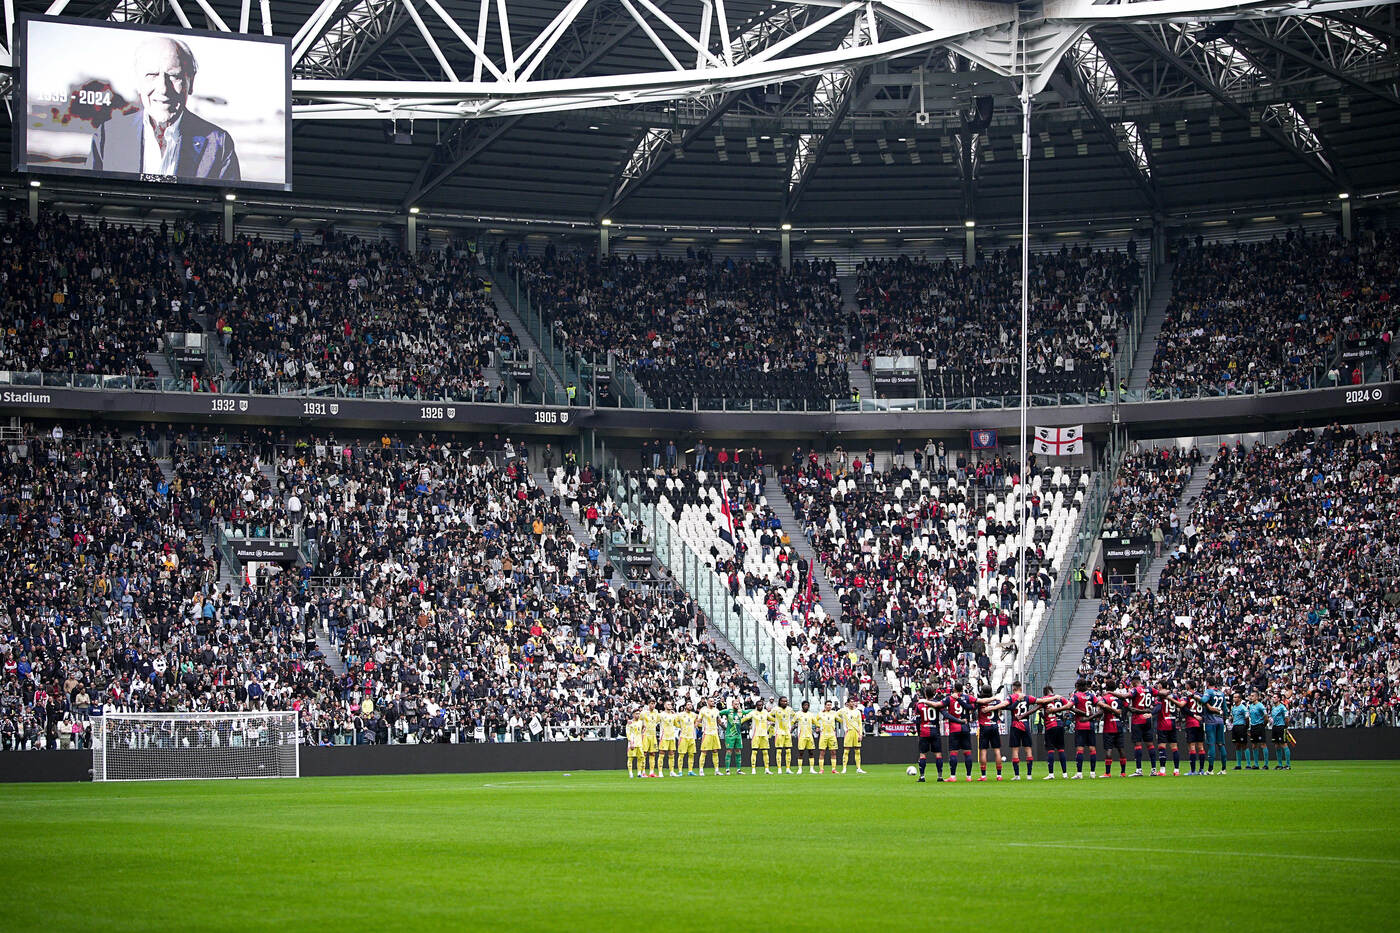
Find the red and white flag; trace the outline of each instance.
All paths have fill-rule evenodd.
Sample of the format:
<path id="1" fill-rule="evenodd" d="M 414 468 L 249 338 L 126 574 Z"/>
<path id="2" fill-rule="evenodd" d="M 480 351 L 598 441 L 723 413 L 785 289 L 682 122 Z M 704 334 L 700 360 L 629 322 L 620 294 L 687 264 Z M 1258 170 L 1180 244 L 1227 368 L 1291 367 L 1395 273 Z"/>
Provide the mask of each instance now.
<path id="1" fill-rule="evenodd" d="M 723 477 L 721 477 L 721 506 L 720 510 L 722 522 L 719 532 L 720 537 L 732 546 L 737 548 L 738 536 L 733 516 L 730 507 L 727 486 Z"/>
<path id="2" fill-rule="evenodd" d="M 1083 424 L 1058 428 L 1034 427 L 1033 451 L 1038 454 L 1045 454 L 1053 456 L 1079 454 L 1084 451 L 1083 434 Z"/>

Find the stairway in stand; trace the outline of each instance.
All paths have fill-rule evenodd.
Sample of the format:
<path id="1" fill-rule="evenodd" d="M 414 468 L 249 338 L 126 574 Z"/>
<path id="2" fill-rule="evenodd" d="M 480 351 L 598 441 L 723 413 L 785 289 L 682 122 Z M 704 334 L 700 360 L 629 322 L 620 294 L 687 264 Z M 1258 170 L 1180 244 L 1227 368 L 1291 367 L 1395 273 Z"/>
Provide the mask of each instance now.
<path id="1" fill-rule="evenodd" d="M 215 539 L 212 532 L 206 532 L 201 536 L 206 553 L 213 553 L 218 563 L 218 574 L 215 587 L 222 592 L 227 586 L 235 594 L 241 594 L 243 586 L 242 576 L 237 570 L 227 565 L 215 546 Z M 157 458 L 156 462 L 168 484 L 173 488 L 175 476 L 172 459 L 168 458 Z"/>
<path id="2" fill-rule="evenodd" d="M 1182 497 L 1176 506 L 1182 529 L 1189 524 L 1195 509 L 1195 503 L 1207 483 L 1210 473 L 1209 465 L 1203 462 L 1196 470 L 1183 490 Z M 1164 548 L 1163 555 L 1153 559 L 1144 576 L 1143 588 L 1154 590 L 1158 587 L 1163 572 L 1168 562 L 1170 551 Z"/>
<path id="3" fill-rule="evenodd" d="M 764 493 L 766 501 L 788 535 L 793 549 L 800 558 L 807 562 L 813 573 L 813 590 L 826 613 L 834 618 L 849 643 L 855 645 L 853 630 L 843 619 L 843 608 L 825 574 L 825 569 L 819 561 L 816 553 L 806 536 L 803 524 L 798 520 L 778 481 L 765 480 Z M 886 703 L 893 694 L 893 689 L 887 678 L 879 671 L 874 658 L 867 649 L 859 649 L 861 656 L 871 664 L 875 684 L 881 705 Z"/>
<path id="4" fill-rule="evenodd" d="M 509 326 L 522 347 L 527 350 L 532 351 L 536 359 L 540 361 L 547 378 L 552 382 L 553 388 L 559 397 L 564 397 L 566 388 L 565 381 L 542 350 L 506 296 L 506 289 L 501 278 L 493 277 L 493 286 L 491 290 L 492 301 L 499 317 Z"/>
<path id="5" fill-rule="evenodd" d="M 1146 314 L 1143 320 L 1143 328 L 1128 381 L 1128 389 L 1146 388 L 1158 340 L 1172 292 L 1172 280 L 1173 264 L 1167 263 L 1158 267 Z"/>
<path id="6" fill-rule="evenodd" d="M 1089 641 L 1101 601 L 1093 598 L 1090 588 L 1085 599 L 1080 600 L 1055 666 L 1051 683 L 1062 692 L 1072 687 Z M 1196 502 L 1211 473 L 1207 464 L 1198 467 L 1185 487 L 1176 507 L 1182 528 L 1188 524 Z M 1146 571 L 1141 588 L 1156 591 L 1171 552 L 1165 548 L 1162 556 L 1154 558 Z M 1037 689 L 1044 685 L 1032 685 Z"/>

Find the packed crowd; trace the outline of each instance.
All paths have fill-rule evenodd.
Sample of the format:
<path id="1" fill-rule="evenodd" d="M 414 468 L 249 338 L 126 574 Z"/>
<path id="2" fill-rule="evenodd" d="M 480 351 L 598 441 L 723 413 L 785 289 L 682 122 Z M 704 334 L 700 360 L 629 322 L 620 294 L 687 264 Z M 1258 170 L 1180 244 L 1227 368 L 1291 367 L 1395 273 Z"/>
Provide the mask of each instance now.
<path id="1" fill-rule="evenodd" d="M 233 244 L 184 228 L 123 226 L 48 213 L 37 224 L 13 218 L 0 233 L 0 283 L 5 288 L 0 333 L 0 368 L 19 371 L 52 371 L 155 376 L 146 354 L 157 351 L 165 334 L 205 331 L 221 339 L 233 367 L 199 383 L 222 389 L 273 393 L 333 386 L 345 394 L 485 400 L 492 396 L 484 372 L 493 352 L 514 353 L 516 337 L 496 315 L 474 254 L 451 248 L 411 256 L 384 242 L 365 242 L 327 232 L 320 243 L 239 238 Z"/>
<path id="2" fill-rule="evenodd" d="M 907 356 L 919 358 L 926 395 L 953 397 L 1020 393 L 1020 254 L 1010 250 L 985 254 L 974 267 L 948 260 L 936 264 L 907 256 L 864 263 L 858 289 L 860 340 L 868 356 Z M 1028 387 L 1031 392 L 1094 392 L 1111 385 L 1119 328 L 1129 314 L 1140 284 L 1140 265 L 1126 253 L 1065 247 L 1053 254 L 1032 255 Z"/>
<path id="3" fill-rule="evenodd" d="M 1134 672 L 1200 681 L 1207 672 L 1223 677 L 1225 686 L 1246 691 L 1282 685 L 1293 693 L 1296 711 L 1313 722 L 1354 725 L 1393 712 L 1400 675 L 1400 440 L 1395 432 L 1360 435 L 1350 428 L 1334 425 L 1316 434 L 1301 430 L 1279 445 L 1221 447 L 1192 517 L 1194 535 L 1183 540 L 1163 572 L 1159 589 L 1115 593 L 1103 602 L 1080 671 L 1122 676 Z"/>
<path id="4" fill-rule="evenodd" d="M 0 316 L 0 370 L 154 376 L 146 354 L 157 350 L 164 332 L 194 329 L 191 286 L 184 269 L 160 231 L 103 224 L 91 225 L 59 215 L 48 215 L 36 225 L 24 218 L 12 218 L 0 231 Z"/>
<path id="5" fill-rule="evenodd" d="M 183 433 L 171 440 L 145 430 L 139 438 L 63 427 L 8 444 L 0 477 L 0 527 L 4 598 L 0 614 L 0 747 L 58 747 L 85 743 L 94 705 L 119 710 L 298 709 L 309 741 L 470 741 L 514 732 L 514 738 L 588 737 L 624 725 L 627 706 L 649 696 L 757 695 L 755 686 L 707 634 L 705 619 L 683 592 L 615 587 L 595 547 L 574 545 L 557 505 L 531 482 L 522 459 L 430 439 L 420 446 L 389 439 L 359 445 L 318 438 L 279 448 L 261 431 L 232 443 Z M 295 520 L 320 547 L 321 567 L 281 573 L 262 587 L 218 585 L 218 563 L 203 532 L 211 522 L 247 520 L 260 533 L 264 502 L 268 522 Z M 317 632 L 334 639 L 346 672 L 338 676 L 317 647 Z M 267 447 L 275 448 L 275 484 L 262 468 Z M 153 450 L 172 453 L 169 480 Z M 248 492 L 254 506 L 239 516 Z"/>
<path id="6" fill-rule="evenodd" d="M 1173 446 L 1147 450 L 1137 450 L 1123 457 L 1105 509 L 1103 529 L 1122 537 L 1150 536 L 1158 552 L 1164 542 L 1174 540 L 1180 531 L 1180 519 L 1176 507 L 1201 457 L 1199 450 L 1183 451 Z"/>
<path id="7" fill-rule="evenodd" d="M 1179 245 L 1173 271 L 1173 294 L 1157 343 L 1148 387 L 1161 392 L 1183 394 L 1278 391 L 1363 382 L 1366 367 L 1388 358 L 1397 321 L 1395 294 L 1400 278 L 1400 235 L 1383 230 L 1362 232 L 1351 242 L 1336 237 L 1289 232 L 1285 237 L 1252 244 L 1184 242 Z M 1375 351 L 1364 357 L 1342 355 L 1365 342 Z"/>
<path id="8" fill-rule="evenodd" d="M 101 704 L 123 709 L 290 707 L 305 700 L 330 674 L 311 638 L 286 612 L 286 593 L 239 594 L 217 585 L 218 564 L 198 530 L 186 527 L 180 507 L 147 443 L 98 430 L 59 429 L 7 444 L 0 467 L 0 696 L 0 749 L 83 745 L 88 741 L 91 707 Z"/>
<path id="9" fill-rule="evenodd" d="M 190 258 L 205 282 L 217 331 L 229 334 L 228 351 L 235 365 L 227 380 L 255 391 L 301 390 L 333 384 L 346 394 L 430 399 L 489 400 L 490 394 L 484 372 L 494 351 L 512 353 L 517 339 L 495 313 L 485 281 L 471 253 L 451 249 L 410 255 L 385 243 L 336 238 L 322 245 L 245 240 L 229 246 L 208 239 L 194 241 Z"/>
<path id="10" fill-rule="evenodd" d="M 787 273 L 771 262 L 728 259 L 716 262 L 702 249 L 686 259 L 611 257 L 601 262 L 589 257 L 519 257 L 515 267 L 536 308 L 550 321 L 561 341 L 595 360 L 617 351 L 655 405 L 662 407 L 690 407 L 693 399 L 777 399 L 806 402 L 825 408 L 831 398 L 844 398 L 851 394 L 846 364 L 846 320 L 834 267 L 830 262 L 795 263 Z"/>
<path id="11" fill-rule="evenodd" d="M 858 455 L 850 463 L 800 454 L 780 472 L 783 488 L 841 602 L 842 617 L 876 658 L 878 670 L 901 691 L 914 690 L 930 680 L 951 677 L 988 683 L 1010 670 L 1023 629 L 1017 606 L 1018 527 L 1015 504 L 1022 493 L 1015 462 L 989 457 L 986 484 L 977 483 L 965 464 L 954 468 L 946 456 L 925 458 L 922 472 L 898 456 L 884 469 L 867 471 Z M 1028 492 L 1027 586 L 1033 606 L 1025 624 L 1042 614 L 1072 533 L 1087 474 L 1056 468 L 1042 471 L 1031 463 L 1033 481 Z"/>

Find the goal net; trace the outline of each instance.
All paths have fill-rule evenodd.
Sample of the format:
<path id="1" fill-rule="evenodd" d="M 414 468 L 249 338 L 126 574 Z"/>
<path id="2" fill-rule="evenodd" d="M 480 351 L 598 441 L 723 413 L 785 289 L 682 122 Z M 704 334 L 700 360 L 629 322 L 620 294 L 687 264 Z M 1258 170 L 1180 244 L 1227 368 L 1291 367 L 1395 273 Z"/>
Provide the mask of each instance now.
<path id="1" fill-rule="evenodd" d="M 93 781 L 172 780 L 298 777 L 300 733 L 297 712 L 197 713 L 109 713 L 95 718 L 95 740 L 93 744 Z"/>

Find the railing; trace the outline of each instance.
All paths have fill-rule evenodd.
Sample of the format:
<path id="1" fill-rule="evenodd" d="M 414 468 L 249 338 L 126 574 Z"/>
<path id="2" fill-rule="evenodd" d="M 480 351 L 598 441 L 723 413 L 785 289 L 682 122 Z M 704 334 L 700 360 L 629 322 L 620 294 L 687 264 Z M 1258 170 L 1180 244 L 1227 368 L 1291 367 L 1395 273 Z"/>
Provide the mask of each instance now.
<path id="1" fill-rule="evenodd" d="M 1026 659 L 1019 667 L 1021 680 L 1027 688 L 1037 690 L 1047 682 L 1053 671 L 1080 600 L 1078 587 L 1073 578 L 1073 570 L 1086 562 L 1099 538 L 1106 505 L 1122 461 L 1124 451 L 1115 434 L 1110 436 L 1085 497 L 1079 530 L 1073 552 L 1062 565 L 1056 590 L 1052 596 L 1050 610 L 1028 648 L 1021 656 Z"/>
<path id="2" fill-rule="evenodd" d="M 657 558 L 708 618 L 767 684 L 780 695 L 789 695 L 795 700 L 813 695 L 806 685 L 796 679 L 791 653 L 785 644 L 770 634 L 766 624 L 736 605 L 723 579 L 672 530 L 671 523 L 660 515 L 654 507 L 643 501 L 639 488 L 635 488 L 609 455 L 604 453 L 610 491 L 619 508 L 632 519 L 651 529 L 651 542 Z"/>
<path id="3" fill-rule="evenodd" d="M 455 723 L 440 726 L 420 725 L 416 730 L 409 727 L 407 719 L 399 719 L 385 730 L 347 728 L 342 726 L 322 727 L 302 726 L 303 744 L 336 746 L 385 744 L 389 745 L 591 741 L 600 741 L 622 738 L 622 731 L 606 724 L 585 724 L 560 726 L 540 724 L 538 733 L 534 732 L 530 724 L 517 727 L 508 726 L 502 731 L 472 724 Z"/>
<path id="4" fill-rule="evenodd" d="M 197 389 L 190 378 L 161 378 L 101 373 L 0 371 L 0 385 L 16 387 L 183 393 L 215 393 L 260 396 L 297 396 L 397 401 L 439 401 L 469 404 L 497 404 L 514 409 L 520 405 L 495 401 L 490 390 L 483 388 L 467 393 L 408 393 L 389 387 L 350 387 L 339 384 L 312 386 L 288 382 L 256 383 L 200 379 Z M 842 399 L 811 400 L 786 398 L 744 399 L 690 397 L 685 405 L 667 407 L 635 390 L 616 393 L 616 407 L 644 410 L 685 412 L 700 411 L 812 413 L 876 413 L 894 411 L 998 411 L 1019 409 L 1020 394 L 906 399 L 862 399 L 858 402 Z M 1179 401 L 1294 395 L 1310 391 L 1351 387 L 1349 383 L 1335 383 L 1323 376 L 1310 378 L 1307 385 L 1289 389 L 1227 389 L 1214 386 L 1198 386 L 1194 392 L 1174 389 L 1129 389 L 1112 391 L 1106 386 L 1099 392 L 1032 393 L 1029 402 L 1031 408 L 1064 407 L 1104 404 Z M 1395 360 L 1384 360 L 1365 368 L 1363 385 L 1383 384 L 1397 380 Z M 544 405 L 568 405 L 568 400 L 545 380 Z M 584 398 L 584 388 L 579 385 L 579 398 Z"/>

